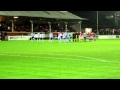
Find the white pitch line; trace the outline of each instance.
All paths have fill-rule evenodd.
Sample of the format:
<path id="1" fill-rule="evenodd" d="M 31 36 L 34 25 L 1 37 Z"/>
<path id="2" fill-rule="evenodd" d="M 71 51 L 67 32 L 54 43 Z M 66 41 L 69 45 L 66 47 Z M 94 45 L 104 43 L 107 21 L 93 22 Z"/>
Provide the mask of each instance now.
<path id="1" fill-rule="evenodd" d="M 85 60 L 88 61 L 96 61 L 105 62 L 109 62 L 120 63 L 120 62 L 114 61 L 110 61 L 102 59 L 95 58 L 91 57 L 84 56 L 72 55 L 61 54 L 57 54 L 43 53 L 35 53 L 21 52 L 3 52 L 2 54 L 34 54 L 41 55 L 39 54 L 48 55 L 58 55 L 62 56 L 60 55 L 64 56 L 63 55 L 67 56 L 71 56 L 80 57 L 91 59 L 96 59 L 94 60 Z M 35 56 L 31 56 L 31 57 L 45 58 L 52 58 L 54 57 L 43 57 Z M 70 58 L 54 58 L 56 59 L 65 59 L 74 60 Z M 79 60 L 81 59 L 73 59 L 75 60 Z M 30 56 L 26 56 L 26 57 L 30 57 Z M 18 56 L 22 56 L 20 55 L 18 55 Z M 16 55 L 16 56 L 17 56 L 17 55 Z"/>
<path id="2" fill-rule="evenodd" d="M 59 59 L 72 60 L 80 60 L 82 59 L 77 59 L 65 58 L 60 58 L 48 57 L 35 56 L 28 56 L 16 55 L 12 55 L 4 54 L 0 54 L 0 56 L 13 56 L 26 57 L 38 58 L 49 59 L 47 58 L 55 59 Z M 97 60 L 85 60 L 88 61 L 99 61 Z"/>

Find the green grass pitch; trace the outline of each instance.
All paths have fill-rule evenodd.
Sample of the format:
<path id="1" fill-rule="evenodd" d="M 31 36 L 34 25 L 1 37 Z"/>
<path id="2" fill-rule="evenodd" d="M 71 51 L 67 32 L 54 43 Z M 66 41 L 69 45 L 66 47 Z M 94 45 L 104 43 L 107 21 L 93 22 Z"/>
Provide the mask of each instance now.
<path id="1" fill-rule="evenodd" d="M 49 43 L 47 39 L 45 42 L 41 42 L 33 41 L 34 42 L 28 41 L 0 41 L 0 79 L 120 79 L 120 40 L 98 40 L 94 42 L 88 42 L 90 41 L 84 42 L 75 42 L 63 43 L 65 42 L 60 43 L 56 40 L 55 40 L 51 43 Z"/>

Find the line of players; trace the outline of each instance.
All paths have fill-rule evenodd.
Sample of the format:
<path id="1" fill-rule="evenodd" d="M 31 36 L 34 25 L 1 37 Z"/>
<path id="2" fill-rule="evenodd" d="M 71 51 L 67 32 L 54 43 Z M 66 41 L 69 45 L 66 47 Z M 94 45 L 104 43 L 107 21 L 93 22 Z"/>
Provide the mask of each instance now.
<path id="1" fill-rule="evenodd" d="M 88 33 L 87 34 L 84 32 L 85 33 L 81 32 L 80 33 L 76 32 L 70 33 L 66 32 L 62 33 L 64 32 L 60 32 L 59 34 L 58 32 L 58 37 L 57 37 L 59 41 L 60 44 L 64 39 L 64 42 L 72 42 L 81 41 L 85 41 L 85 43 L 88 36 L 89 41 L 94 41 L 92 40 L 96 41 L 96 34 L 94 32 Z M 45 34 L 43 33 L 40 34 L 39 32 L 37 35 L 37 41 L 41 41 L 44 42 Z M 53 42 L 52 41 L 54 37 L 52 31 L 49 35 L 49 42 Z M 31 39 L 32 41 L 35 40 L 34 33 L 31 33 Z"/>
<path id="2" fill-rule="evenodd" d="M 79 32 L 75 32 L 71 33 L 73 34 L 69 33 L 66 32 L 62 34 L 62 33 L 61 31 L 58 35 L 58 38 L 59 42 L 63 42 L 61 41 L 64 40 L 64 42 L 73 42 L 82 41 L 86 42 L 87 36 L 90 42 L 94 41 L 92 40 L 96 41 L 96 34 L 94 32 L 88 33 L 83 32 L 77 33 Z"/>
<path id="3" fill-rule="evenodd" d="M 46 33 L 37 33 L 37 41 L 41 41 L 44 42 L 45 34 Z M 31 38 L 30 39 L 31 41 L 35 40 L 35 34 L 33 33 L 31 33 Z"/>

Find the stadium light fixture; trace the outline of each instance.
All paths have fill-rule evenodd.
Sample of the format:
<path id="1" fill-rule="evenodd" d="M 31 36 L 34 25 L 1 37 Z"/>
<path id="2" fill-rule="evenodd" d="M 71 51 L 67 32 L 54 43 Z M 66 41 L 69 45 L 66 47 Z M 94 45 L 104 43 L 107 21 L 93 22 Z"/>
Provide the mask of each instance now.
<path id="1" fill-rule="evenodd" d="M 16 18 L 15 19 L 19 17 L 15 16 L 12 18 Z"/>

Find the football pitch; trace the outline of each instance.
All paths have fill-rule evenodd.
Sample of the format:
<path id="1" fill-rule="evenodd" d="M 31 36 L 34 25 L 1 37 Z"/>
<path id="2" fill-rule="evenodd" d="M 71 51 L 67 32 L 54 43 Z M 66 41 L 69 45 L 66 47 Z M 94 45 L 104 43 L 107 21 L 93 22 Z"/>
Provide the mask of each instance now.
<path id="1" fill-rule="evenodd" d="M 63 43 L 65 42 L 60 43 L 56 40 L 55 40 L 51 43 L 46 40 L 44 42 L 40 42 L 34 41 L 33 42 L 29 41 L 0 41 L 0 79 L 120 79 L 120 40 L 98 40 L 94 42 L 88 42 L 90 41 L 84 42 L 73 42 Z"/>

